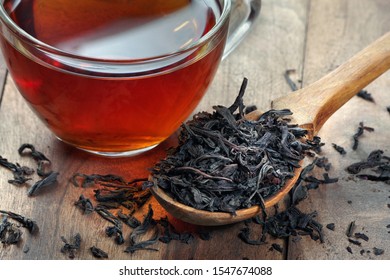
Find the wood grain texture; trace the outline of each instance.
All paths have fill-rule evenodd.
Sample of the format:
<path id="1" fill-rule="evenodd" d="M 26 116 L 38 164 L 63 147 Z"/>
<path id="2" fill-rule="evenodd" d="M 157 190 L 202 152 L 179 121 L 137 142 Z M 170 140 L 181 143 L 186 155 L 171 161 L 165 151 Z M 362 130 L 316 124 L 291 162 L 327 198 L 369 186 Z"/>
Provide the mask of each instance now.
<path id="1" fill-rule="evenodd" d="M 140 156 L 126 159 L 107 159 L 93 156 L 74 149 L 58 141 L 34 115 L 16 89 L 11 79 L 7 79 L 0 106 L 0 155 L 23 165 L 35 166 L 32 160 L 18 155 L 17 150 L 22 143 L 32 143 L 53 161 L 52 168 L 60 172 L 58 185 L 34 197 L 26 197 L 27 186 L 16 187 L 7 182 L 13 174 L 0 167 L 0 209 L 12 211 L 36 220 L 40 230 L 35 237 L 24 231 L 21 246 L 0 246 L 0 259 L 68 259 L 59 251 L 62 245 L 61 236 L 68 238 L 79 231 L 84 241 L 76 259 L 93 259 L 88 247 L 96 246 L 108 252 L 110 259 L 329 259 L 390 259 L 388 226 L 389 221 L 390 185 L 357 180 L 346 173 L 345 168 L 348 164 L 364 159 L 374 149 L 381 148 L 389 156 L 390 117 L 385 107 L 390 106 L 390 74 L 386 73 L 366 88 L 375 98 L 374 104 L 355 97 L 334 114 L 321 129 L 320 136 L 326 144 L 321 155 L 329 158 L 333 168 L 329 171 L 330 177 L 339 177 L 339 182 L 310 191 L 308 198 L 297 206 L 304 212 L 318 211 L 317 220 L 323 224 L 335 223 L 335 231 L 324 229 L 325 242 L 314 241 L 304 235 L 300 240 L 293 238 L 289 241 L 269 239 L 265 246 L 246 245 L 237 236 L 245 223 L 207 228 L 213 237 L 208 242 L 196 237 L 189 245 L 174 241 L 169 244 L 157 243 L 154 247 L 160 251 L 139 251 L 133 254 L 123 253 L 124 247 L 116 245 L 112 239 L 106 236 L 104 230 L 110 224 L 94 213 L 86 217 L 73 205 L 80 195 L 92 196 L 92 190 L 74 187 L 68 180 L 75 173 L 112 173 L 121 175 L 127 179 L 146 177 L 151 166 L 166 154 L 166 149 L 175 143 L 174 136 L 152 151 Z M 312 83 L 322 77 L 389 30 L 390 22 L 390 3 L 386 0 L 307 0 L 303 1 L 285 0 L 276 1 L 264 0 L 260 17 L 245 41 L 222 63 L 209 90 L 195 111 L 210 111 L 215 104 L 230 105 L 237 94 L 244 76 L 250 80 L 244 101 L 248 105 L 255 105 L 262 110 L 270 108 L 271 100 L 289 94 L 291 90 L 283 78 L 285 69 L 296 69 L 296 80 L 301 80 L 304 86 Z M 366 233 L 370 239 L 358 246 L 349 243 L 345 233 L 351 221 L 356 222 L 356 232 Z M 375 128 L 374 132 L 364 134 L 356 151 L 352 151 L 352 138 L 361 120 L 367 125 Z M 177 220 L 168 216 L 179 231 L 189 231 L 196 234 L 201 228 Z M 166 213 L 153 198 L 150 202 L 155 210 L 154 218 L 165 217 Z M 331 146 L 331 142 L 346 147 L 347 155 L 341 156 Z M 273 242 L 283 246 L 283 254 L 269 248 Z M 385 249 L 385 253 L 379 257 L 373 254 L 373 247 Z M 262 228 L 254 227 L 253 238 L 259 237 Z M 136 215 L 141 219 L 146 213 L 146 208 Z M 23 253 L 23 246 L 30 246 L 28 253 Z M 353 254 L 347 253 L 346 246 L 351 246 Z M 316 170 L 316 177 L 322 177 L 322 171 Z M 125 238 L 132 230 L 125 228 Z M 280 206 L 285 208 L 288 198 Z"/>
<path id="2" fill-rule="evenodd" d="M 282 109 L 289 108 L 293 113 L 293 121 L 302 127 L 310 131 L 311 136 L 316 135 L 324 124 L 336 111 L 353 97 L 360 91 L 390 68 L 390 31 L 376 40 L 332 71 L 317 81 L 298 90 L 292 93 L 272 101 L 272 109 Z"/>
<path id="3" fill-rule="evenodd" d="M 16 152 L 22 143 L 32 143 L 52 161 L 52 169 L 60 172 L 58 185 L 35 197 L 26 197 L 27 186 L 15 187 L 7 182 L 13 175 L 7 170 L 0 168 L 0 209 L 12 211 L 36 220 L 40 229 L 38 235 L 32 236 L 25 232 L 20 246 L 6 246 L 0 248 L 0 259 L 67 259 L 60 251 L 62 245 L 61 236 L 68 238 L 79 232 L 82 237 L 82 246 L 75 258 L 80 259 L 93 259 L 88 247 L 96 246 L 108 252 L 110 259 L 284 259 L 286 255 L 270 249 L 272 243 L 278 243 L 285 248 L 285 241 L 269 239 L 265 246 L 255 246 L 246 244 L 238 238 L 238 234 L 245 225 L 241 223 L 228 226 L 206 228 L 211 231 L 212 238 L 208 242 L 197 238 L 189 244 L 172 242 L 168 245 L 160 242 L 155 246 L 159 251 L 139 251 L 133 254 L 123 253 L 124 247 L 116 245 L 112 239 L 106 236 L 104 230 L 109 224 L 95 213 L 86 217 L 73 205 L 80 195 L 92 196 L 92 190 L 75 188 L 68 180 L 76 172 L 87 173 L 112 173 L 120 175 L 127 179 L 146 177 L 151 166 L 165 155 L 166 149 L 174 144 L 174 137 L 152 151 L 137 157 L 125 159 L 107 159 L 93 156 L 69 147 L 55 139 L 52 135 L 33 114 L 17 91 L 10 77 L 7 81 L 0 113 L 0 154 L 13 162 L 34 166 L 32 159 L 22 158 Z M 306 15 L 307 1 L 268 1 L 263 1 L 261 16 L 242 45 L 223 62 L 210 89 L 195 112 L 204 110 L 211 111 L 211 106 L 218 104 L 230 105 L 238 93 L 243 77 L 248 76 L 250 83 L 245 99 L 249 105 L 254 103 L 259 107 L 269 108 L 270 102 L 274 97 L 290 91 L 283 78 L 283 73 L 286 68 L 302 68 L 306 25 Z M 179 231 L 188 231 L 196 233 L 200 228 L 169 218 Z M 154 218 L 164 217 L 166 213 L 152 198 L 151 203 L 155 212 Z M 253 238 L 258 238 L 261 231 L 259 226 L 253 229 Z M 23 246 L 30 246 L 28 253 L 23 253 Z M 125 229 L 125 238 L 129 236 L 131 229 Z M 147 209 L 138 214 L 138 218 L 142 218 Z"/>
<path id="4" fill-rule="evenodd" d="M 0 53 L 0 109 L 1 107 L 2 99 L 4 91 L 5 90 L 3 90 L 7 73 L 6 74 L 6 69 L 3 56 Z"/>
<path id="5" fill-rule="evenodd" d="M 386 107 L 390 102 L 390 73 L 387 72 L 365 88 L 374 96 L 375 103 L 371 103 L 355 96 L 330 118 L 320 131 L 319 135 L 326 144 L 323 149 L 322 156 L 326 156 L 332 165 L 330 176 L 339 178 L 339 183 L 323 186 L 316 190 L 310 191 L 308 199 L 302 202 L 299 206 L 302 210 L 309 212 L 318 210 L 318 219 L 324 226 L 329 223 L 335 223 L 335 231 L 324 229 L 326 243 L 320 244 L 304 239 L 296 243 L 290 240 L 288 254 L 288 259 L 390 259 L 389 243 L 390 239 L 389 229 L 385 227 L 389 224 L 390 185 L 383 183 L 375 183 L 367 181 L 361 181 L 349 175 L 344 169 L 350 164 L 365 159 L 373 149 L 382 149 L 388 156 L 390 148 L 389 142 L 390 120 Z M 305 58 L 303 81 L 304 86 L 311 84 L 328 73 L 363 48 L 390 30 L 390 6 L 387 0 L 361 1 L 311 1 L 308 26 L 307 43 Z M 349 242 L 346 233 L 348 226 L 353 220 L 357 226 L 355 232 L 365 233 L 369 238 L 368 242 L 362 241 L 362 246 L 357 246 Z M 352 150 L 352 135 L 356 133 L 360 120 L 366 125 L 375 128 L 374 132 L 364 134 L 356 151 Z M 347 150 L 347 154 L 343 156 L 337 153 L 332 147 L 332 142 L 341 145 Z M 376 257 L 373 253 L 373 247 L 381 248 L 385 250 L 384 254 Z M 317 170 L 315 176 L 322 177 L 322 171 Z M 348 245 L 352 250 L 352 254 L 347 251 Z"/>

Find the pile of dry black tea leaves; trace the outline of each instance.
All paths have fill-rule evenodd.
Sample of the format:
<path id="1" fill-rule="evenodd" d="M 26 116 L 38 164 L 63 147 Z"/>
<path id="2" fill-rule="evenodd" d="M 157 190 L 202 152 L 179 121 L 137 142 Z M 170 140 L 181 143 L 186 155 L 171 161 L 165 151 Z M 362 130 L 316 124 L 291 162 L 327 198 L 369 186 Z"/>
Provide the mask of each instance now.
<path id="1" fill-rule="evenodd" d="M 195 115 L 193 119 L 182 125 L 179 140 L 179 145 L 170 151 L 167 157 L 156 164 L 152 170 L 154 184 L 162 189 L 177 201 L 195 208 L 210 211 L 228 212 L 234 215 L 237 210 L 247 208 L 256 205 L 263 205 L 264 200 L 278 192 L 288 179 L 293 178 L 295 168 L 300 167 L 300 161 L 313 150 L 319 148 L 320 142 L 317 138 L 312 141 L 304 141 L 307 131 L 294 124 L 289 124 L 289 117 L 293 113 L 289 110 L 270 110 L 261 115 L 258 120 L 253 121 L 245 118 L 245 107 L 243 99 L 247 81 L 245 78 L 235 102 L 230 107 L 218 106 L 213 107 L 214 113 L 202 112 Z"/>

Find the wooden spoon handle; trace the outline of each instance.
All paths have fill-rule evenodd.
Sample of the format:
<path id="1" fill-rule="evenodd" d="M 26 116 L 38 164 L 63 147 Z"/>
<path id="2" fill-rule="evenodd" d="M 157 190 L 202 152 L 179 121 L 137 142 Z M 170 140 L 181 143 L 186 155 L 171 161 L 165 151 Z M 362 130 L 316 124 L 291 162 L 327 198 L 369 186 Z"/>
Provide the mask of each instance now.
<path id="1" fill-rule="evenodd" d="M 325 76 L 316 82 L 304 88 L 273 101 L 272 108 L 279 109 L 289 108 L 293 113 L 294 121 L 301 126 L 309 130 L 315 136 L 328 118 L 350 99 L 366 86 L 390 68 L 390 31 L 358 53 L 336 69 Z"/>

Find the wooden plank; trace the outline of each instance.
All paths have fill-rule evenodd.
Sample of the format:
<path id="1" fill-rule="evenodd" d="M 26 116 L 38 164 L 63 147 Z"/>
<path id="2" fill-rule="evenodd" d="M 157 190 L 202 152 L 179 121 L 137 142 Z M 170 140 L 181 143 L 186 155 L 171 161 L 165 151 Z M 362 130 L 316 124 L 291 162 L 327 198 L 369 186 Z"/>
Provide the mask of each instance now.
<path id="1" fill-rule="evenodd" d="M 325 242 L 321 243 L 305 238 L 297 242 L 289 241 L 288 259 L 390 259 L 390 251 L 388 247 L 390 239 L 389 228 L 385 228 L 390 222 L 389 218 L 390 186 L 384 183 L 376 183 L 360 180 L 347 173 L 345 169 L 350 164 L 367 158 L 368 154 L 375 149 L 382 149 L 386 154 L 390 155 L 388 140 L 390 127 L 389 115 L 385 108 L 390 104 L 390 73 L 387 72 L 366 88 L 374 97 L 376 103 L 370 103 L 360 98 L 355 97 L 334 114 L 320 131 L 319 135 L 326 144 L 321 155 L 327 157 L 332 166 L 329 172 L 330 176 L 339 178 L 339 183 L 321 186 L 319 190 L 310 190 L 308 199 L 299 204 L 299 208 L 307 212 L 318 211 L 318 221 L 324 225 L 335 223 L 335 231 L 324 228 Z M 308 26 L 308 31 L 303 80 L 304 86 L 312 83 L 345 61 L 350 57 L 389 30 L 390 22 L 390 6 L 388 1 L 384 0 L 333 1 L 322 0 L 311 1 Z M 356 133 L 360 120 L 366 125 L 375 128 L 374 133 L 365 132 L 356 151 L 352 150 L 352 135 Z M 368 242 L 360 239 L 360 246 L 350 243 L 346 234 L 347 228 L 353 220 L 356 225 L 355 232 L 365 233 L 369 238 Z M 347 150 L 347 155 L 341 156 L 331 147 L 332 142 L 342 146 Z M 384 254 L 379 256 L 374 255 L 374 247 L 384 249 Z M 317 169 L 315 173 L 316 177 L 321 178 L 323 172 Z M 351 248 L 351 253 L 347 251 L 347 247 Z"/>
<path id="2" fill-rule="evenodd" d="M 264 246 L 254 246 L 243 243 L 237 236 L 244 224 L 212 228 L 212 239 L 208 241 L 201 240 L 197 237 L 189 245 L 174 241 L 167 245 L 160 242 L 154 246 L 160 251 L 142 251 L 131 254 L 123 253 L 124 247 L 116 245 L 113 240 L 106 236 L 104 230 L 109 224 L 94 213 L 85 217 L 73 204 L 81 194 L 92 196 L 92 190 L 76 188 L 68 181 L 74 173 L 112 173 L 121 175 L 128 180 L 147 176 L 149 168 L 159 159 L 165 155 L 165 150 L 175 142 L 171 138 L 156 149 L 141 156 L 125 159 L 109 159 L 97 157 L 78 151 L 56 140 L 48 130 L 36 118 L 18 93 L 12 81 L 8 79 L 0 112 L 0 155 L 23 165 L 34 166 L 34 162 L 30 159 L 18 156 L 17 150 L 22 143 L 32 143 L 52 161 L 52 169 L 60 172 L 57 186 L 35 197 L 26 197 L 27 186 L 18 187 L 11 185 L 7 182 L 13 174 L 3 168 L 0 169 L 0 208 L 18 213 L 37 221 L 40 229 L 38 235 L 32 236 L 25 231 L 20 246 L 2 246 L 0 250 L 0 259 L 67 259 L 60 251 L 62 245 L 61 236 L 68 238 L 79 232 L 82 237 L 82 246 L 75 258 L 82 259 L 93 259 L 88 248 L 95 245 L 108 252 L 110 259 L 281 259 L 286 256 L 276 251 L 270 251 L 270 244 L 276 242 L 285 247 L 284 240 L 268 240 L 269 244 Z M 211 110 L 211 106 L 217 104 L 230 105 L 236 96 L 244 75 L 250 79 L 246 98 L 248 105 L 255 104 L 260 108 L 269 108 L 270 100 L 290 90 L 284 81 L 283 74 L 285 69 L 292 68 L 302 69 L 306 20 L 307 1 L 297 1 L 289 0 L 275 1 L 265 0 L 263 4 L 261 16 L 244 43 L 227 59 L 223 62 L 209 91 L 196 111 Z M 180 231 L 190 231 L 195 233 L 200 229 L 171 218 L 175 227 Z M 152 200 L 155 218 L 163 217 L 167 214 Z M 254 231 L 253 239 L 259 236 L 261 228 L 257 227 Z M 21 252 L 25 245 L 31 249 L 26 253 Z M 126 239 L 132 230 L 125 228 Z M 137 215 L 142 218 L 147 209 Z"/>
<path id="3" fill-rule="evenodd" d="M 4 91 L 3 89 L 4 89 L 5 80 L 7 75 L 6 69 L 3 56 L 2 56 L 0 52 L 0 109 L 1 107 L 2 99 Z"/>

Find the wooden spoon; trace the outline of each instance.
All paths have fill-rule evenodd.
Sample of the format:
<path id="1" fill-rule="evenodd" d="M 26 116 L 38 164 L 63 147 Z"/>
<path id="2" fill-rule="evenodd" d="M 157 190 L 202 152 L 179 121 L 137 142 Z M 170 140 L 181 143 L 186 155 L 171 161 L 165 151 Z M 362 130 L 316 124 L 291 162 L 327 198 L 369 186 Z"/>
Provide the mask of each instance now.
<path id="1" fill-rule="evenodd" d="M 296 91 L 276 100 L 272 101 L 271 106 L 274 109 L 282 109 L 289 108 L 293 113 L 293 117 L 292 122 L 298 124 L 309 131 L 309 137 L 316 135 L 327 120 L 334 113 L 344 104 L 362 89 L 390 68 L 390 32 L 389 32 L 361 51 L 339 67 L 316 82 L 302 89 Z M 155 185 L 150 189 L 158 202 L 171 214 L 177 218 L 192 224 L 211 226 L 222 225 L 234 223 L 250 218 L 258 214 L 261 210 L 261 206 L 254 206 L 250 208 L 238 210 L 235 216 L 229 213 L 204 211 L 187 206 L 176 201 L 169 196 L 160 188 Z M 274 205 L 284 197 L 292 188 L 300 175 L 301 168 L 295 169 L 295 176 L 285 183 L 279 192 L 265 200 L 265 207 L 267 208 Z M 262 112 L 256 111 L 246 116 L 249 119 L 257 119 Z"/>

